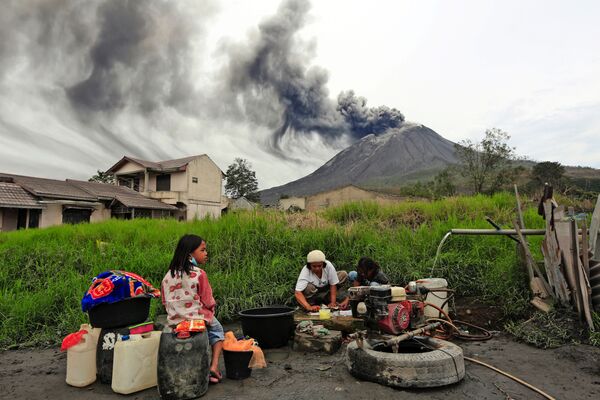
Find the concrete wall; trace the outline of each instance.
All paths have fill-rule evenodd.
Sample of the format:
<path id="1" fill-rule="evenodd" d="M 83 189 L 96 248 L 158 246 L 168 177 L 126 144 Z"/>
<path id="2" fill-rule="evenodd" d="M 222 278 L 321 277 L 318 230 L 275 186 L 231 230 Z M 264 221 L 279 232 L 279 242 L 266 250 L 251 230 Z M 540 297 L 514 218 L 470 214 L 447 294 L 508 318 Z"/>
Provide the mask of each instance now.
<path id="1" fill-rule="evenodd" d="M 319 209 L 336 206 L 349 202 L 374 201 L 380 204 L 390 204 L 399 202 L 403 200 L 403 198 L 365 190 L 352 186 L 348 186 L 334 190 L 315 194 L 306 198 L 306 205 L 305 209 L 309 211 L 315 211 Z"/>
<path id="2" fill-rule="evenodd" d="M 187 182 L 188 192 L 187 196 L 189 200 L 196 200 L 204 202 L 219 203 L 220 205 L 221 199 L 222 179 L 221 170 L 208 156 L 204 155 L 191 161 L 187 167 Z M 197 178 L 197 183 L 193 183 L 193 178 Z"/>
<path id="3" fill-rule="evenodd" d="M 304 197 L 288 197 L 290 198 L 280 199 L 279 202 L 279 208 L 282 210 L 286 211 L 291 207 L 293 206 L 303 210 L 306 208 L 306 198 Z"/>
<path id="4" fill-rule="evenodd" d="M 105 205 L 101 205 L 92 212 L 90 218 L 90 222 L 98 222 L 106 220 L 111 218 L 111 211 L 110 209 L 105 207 Z"/>
<path id="5" fill-rule="evenodd" d="M 139 164 L 127 161 L 126 163 L 121 166 L 122 167 L 118 169 L 115 174 L 124 174 L 138 172 L 144 172 L 145 168 Z"/>
<path id="6" fill-rule="evenodd" d="M 62 204 L 48 204 L 42 211 L 40 218 L 40 222 L 39 227 L 42 228 L 55 225 L 62 225 Z"/>
<path id="7" fill-rule="evenodd" d="M 221 209 L 220 204 L 215 205 L 199 204 L 187 204 L 187 213 L 186 218 L 188 221 L 196 219 L 202 219 L 208 216 L 215 218 L 219 218 L 221 214 Z"/>

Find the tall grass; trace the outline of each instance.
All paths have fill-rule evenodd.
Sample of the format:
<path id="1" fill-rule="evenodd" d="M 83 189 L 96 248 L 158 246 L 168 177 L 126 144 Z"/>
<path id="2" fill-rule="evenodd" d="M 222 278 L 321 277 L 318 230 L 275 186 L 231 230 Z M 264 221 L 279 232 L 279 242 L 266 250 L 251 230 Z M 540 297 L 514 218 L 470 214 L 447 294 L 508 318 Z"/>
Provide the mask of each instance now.
<path id="1" fill-rule="evenodd" d="M 339 269 L 353 269 L 359 257 L 367 255 L 377 260 L 394 282 L 405 283 L 412 279 L 429 276 L 437 246 L 446 232 L 452 228 L 489 228 L 484 216 L 489 216 L 501 225 L 511 226 L 514 215 L 514 199 L 509 193 L 492 196 L 461 197 L 432 202 L 413 202 L 383 207 L 370 203 L 350 204 L 315 214 L 287 214 L 271 211 L 263 211 L 229 214 L 217 220 L 204 220 L 187 223 L 168 220 L 107 221 L 102 223 L 55 227 L 0 234 L 0 348 L 16 343 L 54 343 L 87 319 L 80 309 L 80 301 L 93 276 L 108 269 L 122 269 L 138 273 L 158 287 L 165 273 L 179 237 L 186 233 L 197 233 L 208 241 L 209 263 L 205 266 L 218 303 L 218 317 L 224 320 L 235 318 L 237 312 L 245 308 L 292 301 L 294 284 L 307 253 L 314 248 L 322 249 Z M 527 301 L 527 279 L 522 269 L 517 266 L 513 242 L 504 237 L 478 237 L 456 236 L 447 240 L 433 274 L 444 278 L 463 296 L 478 296 L 482 301 L 502 305 L 507 313 L 521 313 Z M 526 226 L 531 228 L 544 226 L 532 208 L 525 211 Z M 532 249 L 539 247 L 539 239 L 532 239 Z M 159 301 L 154 301 L 152 313 L 156 311 Z"/>

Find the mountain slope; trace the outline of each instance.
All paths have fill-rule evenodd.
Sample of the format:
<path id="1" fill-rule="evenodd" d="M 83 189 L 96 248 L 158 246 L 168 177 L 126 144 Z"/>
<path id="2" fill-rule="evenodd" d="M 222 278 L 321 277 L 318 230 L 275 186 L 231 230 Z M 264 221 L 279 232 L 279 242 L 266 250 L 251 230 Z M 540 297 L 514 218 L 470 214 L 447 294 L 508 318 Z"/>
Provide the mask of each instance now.
<path id="1" fill-rule="evenodd" d="M 383 134 L 366 136 L 351 146 L 343 150 L 314 172 L 302 178 L 284 185 L 264 190 L 260 192 L 262 204 L 275 204 L 281 196 L 304 196 L 350 184 L 365 184 L 376 181 L 382 182 L 386 180 L 401 181 L 403 177 L 413 176 L 423 171 L 440 170 L 450 164 L 457 162 L 454 149 L 454 143 L 444 138 L 431 129 L 419 124 L 405 123 L 398 128 L 390 129 Z"/>

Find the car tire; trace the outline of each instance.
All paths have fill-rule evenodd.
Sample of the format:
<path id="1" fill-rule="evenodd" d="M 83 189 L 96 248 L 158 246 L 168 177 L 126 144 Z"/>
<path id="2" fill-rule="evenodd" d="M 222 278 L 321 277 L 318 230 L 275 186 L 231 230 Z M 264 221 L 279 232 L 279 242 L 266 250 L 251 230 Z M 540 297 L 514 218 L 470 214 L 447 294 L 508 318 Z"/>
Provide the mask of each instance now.
<path id="1" fill-rule="evenodd" d="M 447 341 L 426 337 L 417 337 L 417 341 L 423 343 L 425 347 L 435 349 L 429 351 L 413 353 L 395 353 L 378 351 L 365 347 L 360 349 L 355 341 L 350 343 L 347 348 L 346 359 L 346 364 L 351 374 L 357 378 L 382 384 L 387 386 L 405 388 L 421 388 L 442 386 L 458 382 L 464 378 L 465 372 L 463 352 L 460 347 Z"/>

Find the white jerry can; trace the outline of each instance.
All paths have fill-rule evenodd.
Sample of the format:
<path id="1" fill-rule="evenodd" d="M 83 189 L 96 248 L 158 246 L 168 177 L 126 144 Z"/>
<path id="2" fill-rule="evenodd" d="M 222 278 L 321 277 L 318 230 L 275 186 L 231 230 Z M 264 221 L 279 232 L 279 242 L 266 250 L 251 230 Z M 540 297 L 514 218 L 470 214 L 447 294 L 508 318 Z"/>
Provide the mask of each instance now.
<path id="1" fill-rule="evenodd" d="M 161 335 L 160 331 L 147 332 L 147 333 L 130 335 L 121 337 L 116 343 L 114 349 L 113 371 L 111 388 L 114 392 L 122 394 L 128 394 L 143 390 L 157 385 L 157 365 L 158 351 Z"/>
<path id="2" fill-rule="evenodd" d="M 70 347 L 67 351 L 67 360 L 66 383 L 72 386 L 79 387 L 83 387 L 93 383 L 96 379 L 96 348 L 101 329 L 99 328 L 93 328 L 88 324 L 82 324 L 80 328 L 88 331 L 88 333 L 83 335 L 82 340 L 77 345 Z"/>
<path id="3" fill-rule="evenodd" d="M 417 281 L 417 284 L 421 285 L 429 289 L 425 301 L 435 305 L 440 308 L 445 312 L 448 313 L 448 302 L 447 304 L 448 292 L 445 290 L 449 287 L 446 279 L 440 278 L 425 278 Z M 440 318 L 440 312 L 436 308 L 429 306 L 425 306 L 424 313 L 426 318 Z"/>

